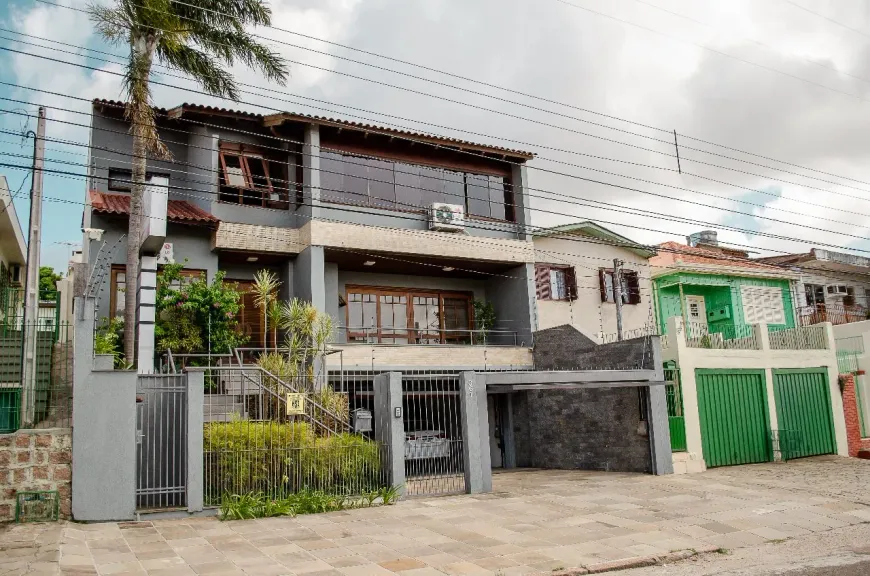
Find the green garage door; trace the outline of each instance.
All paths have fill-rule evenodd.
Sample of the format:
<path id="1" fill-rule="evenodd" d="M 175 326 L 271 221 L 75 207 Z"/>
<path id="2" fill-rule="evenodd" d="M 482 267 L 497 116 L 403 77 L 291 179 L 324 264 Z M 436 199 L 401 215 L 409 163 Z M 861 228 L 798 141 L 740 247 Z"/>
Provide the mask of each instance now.
<path id="1" fill-rule="evenodd" d="M 827 371 L 823 368 L 816 369 L 773 370 L 776 409 L 779 429 L 798 432 L 794 445 L 790 450 L 790 458 L 836 453 L 836 444 Z"/>
<path id="2" fill-rule="evenodd" d="M 770 432 L 764 370 L 718 370 L 696 369 L 696 380 L 703 453 L 707 467 L 712 467 L 765 462 L 771 460 L 769 442 Z"/>

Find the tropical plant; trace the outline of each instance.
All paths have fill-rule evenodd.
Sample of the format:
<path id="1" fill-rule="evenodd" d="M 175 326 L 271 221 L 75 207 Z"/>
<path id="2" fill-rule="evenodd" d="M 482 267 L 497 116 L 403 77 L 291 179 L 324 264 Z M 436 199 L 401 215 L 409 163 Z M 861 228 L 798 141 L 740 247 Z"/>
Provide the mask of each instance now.
<path id="1" fill-rule="evenodd" d="M 185 353 L 200 352 L 206 349 L 213 353 L 228 353 L 245 342 L 247 337 L 238 330 L 238 314 L 241 308 L 241 296 L 235 284 L 224 282 L 224 271 L 218 271 L 210 284 L 204 274 L 193 278 L 182 276 L 183 263 L 164 265 L 158 275 L 156 303 L 157 319 L 155 329 L 156 349 L 162 351 L 169 349 Z"/>
<path id="2" fill-rule="evenodd" d="M 264 349 L 268 349 L 269 345 L 268 341 L 270 309 L 277 300 L 277 290 L 281 283 L 274 272 L 263 268 L 255 273 L 252 288 L 254 303 L 261 311 L 264 324 L 263 343 Z"/>
<path id="3" fill-rule="evenodd" d="M 39 269 L 39 300 L 56 300 L 57 294 L 56 282 L 62 279 L 64 275 L 56 273 L 52 267 L 48 266 L 41 266 Z"/>
<path id="4" fill-rule="evenodd" d="M 109 354 L 113 355 L 114 359 L 113 363 L 117 366 L 123 362 L 123 356 L 121 346 L 123 330 L 123 321 L 119 318 L 104 318 L 97 329 L 94 336 L 94 354 Z"/>
<path id="5" fill-rule="evenodd" d="M 273 345 L 276 350 L 278 347 L 278 327 L 280 323 L 282 314 L 282 307 L 279 301 L 276 299 L 270 303 L 267 314 L 272 330 L 272 335 Z"/>
<path id="6" fill-rule="evenodd" d="M 473 303 L 474 319 L 475 329 L 480 332 L 483 342 L 486 343 L 488 334 L 495 324 L 496 316 L 492 302 L 475 299 Z"/>
<path id="7" fill-rule="evenodd" d="M 328 314 L 319 312 L 313 304 L 295 298 L 282 306 L 280 327 L 287 331 L 285 346 L 288 351 L 288 360 L 298 368 L 297 373 L 301 384 L 308 391 L 312 391 L 316 388 L 315 384 L 323 368 L 325 354 L 333 338 L 334 324 L 332 317 Z"/>
<path id="8" fill-rule="evenodd" d="M 209 94 L 238 101 L 239 90 L 231 74 L 225 69 L 239 61 L 250 67 L 259 69 L 268 80 L 283 85 L 288 73 L 285 61 L 265 44 L 259 43 L 245 27 L 271 24 L 271 10 L 264 0 L 224 0 L 217 2 L 194 0 L 179 2 L 168 0 L 115 0 L 111 7 L 92 3 L 88 9 L 91 19 L 100 35 L 110 43 L 130 45 L 130 53 L 123 81 L 126 102 L 125 117 L 130 122 L 133 144 L 130 210 L 126 265 L 126 288 L 129 294 L 137 293 L 142 208 L 148 155 L 158 159 L 171 159 L 171 154 L 159 136 L 151 101 L 150 76 L 154 59 L 191 77 Z M 124 350 L 126 358 L 135 359 L 136 298 L 126 298 Z"/>

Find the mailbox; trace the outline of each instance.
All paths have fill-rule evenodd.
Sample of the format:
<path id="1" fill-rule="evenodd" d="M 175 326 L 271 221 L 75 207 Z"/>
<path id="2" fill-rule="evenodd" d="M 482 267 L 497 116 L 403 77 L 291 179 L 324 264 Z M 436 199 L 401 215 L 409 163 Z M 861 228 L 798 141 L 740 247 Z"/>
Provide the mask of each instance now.
<path id="1" fill-rule="evenodd" d="M 372 412 L 366 409 L 357 409 L 353 411 L 353 423 L 354 431 L 358 433 L 363 432 L 372 432 Z"/>

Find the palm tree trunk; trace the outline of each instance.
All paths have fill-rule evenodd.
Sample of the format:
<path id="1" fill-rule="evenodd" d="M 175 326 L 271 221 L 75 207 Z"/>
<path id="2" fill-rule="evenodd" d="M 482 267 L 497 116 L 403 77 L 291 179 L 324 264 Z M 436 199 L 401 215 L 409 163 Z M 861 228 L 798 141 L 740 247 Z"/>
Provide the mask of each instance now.
<path id="1" fill-rule="evenodd" d="M 135 34 L 131 36 L 131 64 L 128 78 L 130 93 L 127 115 L 131 123 L 131 131 L 133 142 L 132 177 L 125 280 L 124 351 L 126 362 L 135 362 L 138 275 L 140 262 L 139 253 L 143 212 L 142 203 L 146 179 L 147 153 L 149 149 L 154 149 L 157 143 L 153 114 L 149 100 L 149 79 L 156 39 L 153 35 Z"/>

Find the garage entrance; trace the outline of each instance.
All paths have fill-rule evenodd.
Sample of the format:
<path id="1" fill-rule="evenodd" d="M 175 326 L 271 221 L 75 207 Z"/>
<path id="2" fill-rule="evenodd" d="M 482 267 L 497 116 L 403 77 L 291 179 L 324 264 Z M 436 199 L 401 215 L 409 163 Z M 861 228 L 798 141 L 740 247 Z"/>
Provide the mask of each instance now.
<path id="1" fill-rule="evenodd" d="M 695 369 L 703 454 L 707 467 L 713 467 L 766 462 L 772 459 L 770 447 L 770 428 L 764 370 L 739 370 Z"/>
<path id="2" fill-rule="evenodd" d="M 773 378 L 778 426 L 781 430 L 791 431 L 794 440 L 790 449 L 789 458 L 795 458 L 836 453 L 836 443 L 827 371 L 824 367 L 815 369 L 788 369 L 773 370 Z"/>

